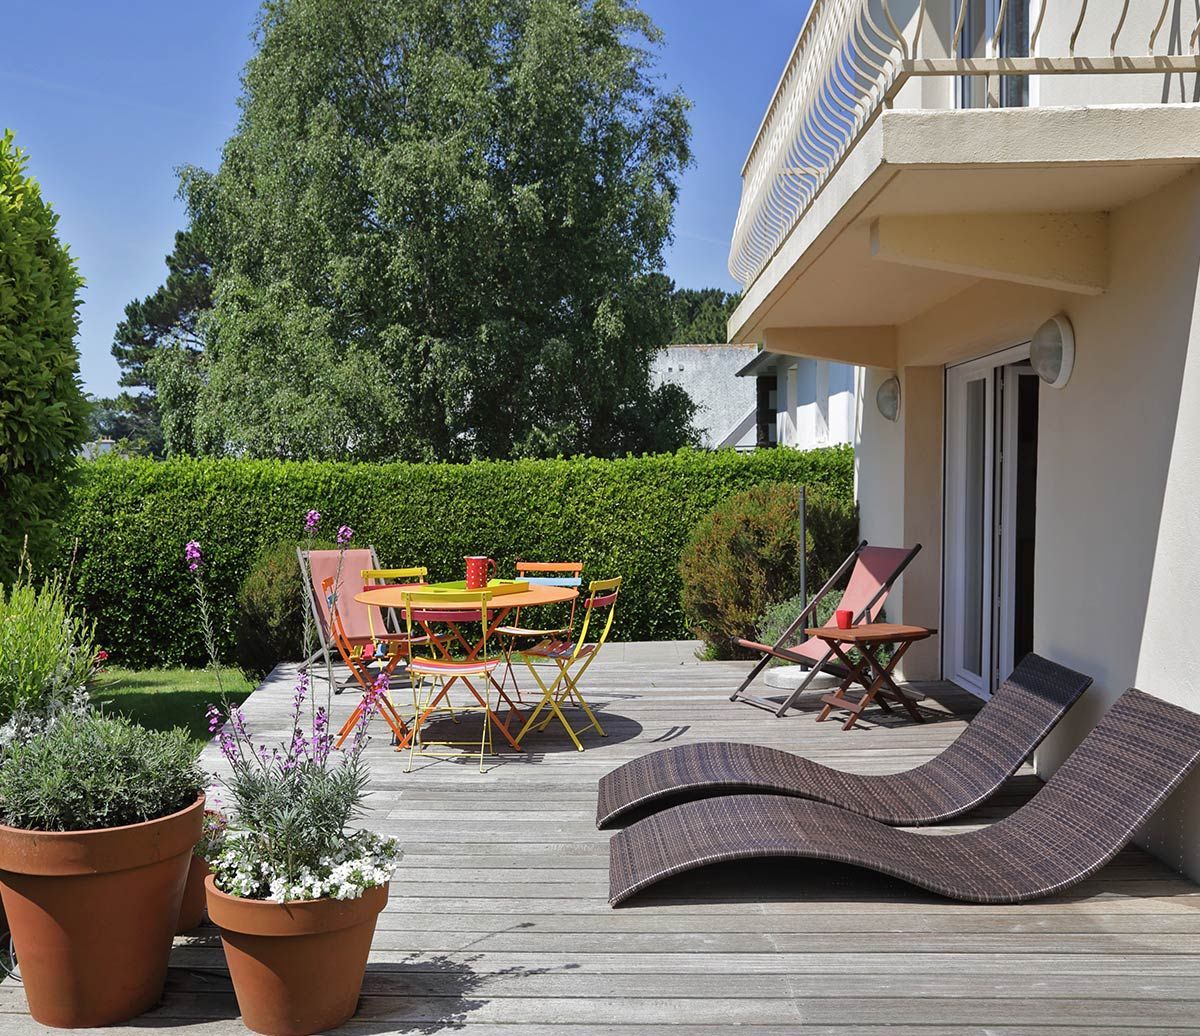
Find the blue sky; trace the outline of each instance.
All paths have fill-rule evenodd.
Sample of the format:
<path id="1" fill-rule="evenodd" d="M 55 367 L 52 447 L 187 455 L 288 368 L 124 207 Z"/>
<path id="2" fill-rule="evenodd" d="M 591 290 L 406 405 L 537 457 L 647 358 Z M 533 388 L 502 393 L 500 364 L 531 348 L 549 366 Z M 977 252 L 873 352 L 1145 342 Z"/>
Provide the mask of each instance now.
<path id="1" fill-rule="evenodd" d="M 176 193 L 175 167 L 189 163 L 214 168 L 224 141 L 236 126 L 239 71 L 251 53 L 250 35 L 258 0 L 213 0 L 202 4 L 146 0 L 100 3 L 90 0 L 46 0 L 22 6 L 21 18 L 7 18 L 0 76 L 0 128 L 11 128 L 30 158 L 30 168 L 60 217 L 60 234 L 74 252 L 86 281 L 80 338 L 81 370 L 86 389 L 100 396 L 115 393 L 118 370 L 109 352 L 114 329 L 128 301 L 154 291 L 165 275 L 163 259 L 185 217 Z M 643 0 L 643 6 L 667 35 L 659 60 L 664 86 L 680 86 L 691 99 L 695 164 L 684 177 L 667 271 L 682 287 L 736 287 L 725 269 L 729 235 L 737 211 L 740 166 L 807 10 L 808 0 Z"/>

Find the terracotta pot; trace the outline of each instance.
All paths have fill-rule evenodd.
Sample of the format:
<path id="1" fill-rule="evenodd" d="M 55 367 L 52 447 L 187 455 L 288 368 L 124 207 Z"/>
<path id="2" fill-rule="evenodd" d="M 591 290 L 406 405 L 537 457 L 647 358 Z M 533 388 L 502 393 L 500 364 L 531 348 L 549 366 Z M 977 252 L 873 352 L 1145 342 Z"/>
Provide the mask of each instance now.
<path id="1" fill-rule="evenodd" d="M 199 927 L 205 918 L 205 880 L 211 871 L 206 861 L 198 855 L 193 855 L 190 863 L 177 925 L 175 935 L 187 933 Z"/>
<path id="2" fill-rule="evenodd" d="M 31 1014 L 40 1023 L 60 1027 L 97 1027 L 123 1022 L 150 1009 L 160 1000 L 192 849 L 202 833 L 204 795 L 189 807 L 166 817 L 123 827 L 71 832 L 30 831 L 0 825 L 0 894 L 8 919 Z"/>
<path id="3" fill-rule="evenodd" d="M 209 919 L 220 928 L 226 959 L 245 1026 L 268 1036 L 305 1036 L 335 1028 L 349 1019 L 356 1009 L 378 915 L 387 903 L 388 885 L 372 888 L 357 900 L 320 899 L 284 903 L 238 898 L 219 891 L 211 875 L 205 882 Z"/>

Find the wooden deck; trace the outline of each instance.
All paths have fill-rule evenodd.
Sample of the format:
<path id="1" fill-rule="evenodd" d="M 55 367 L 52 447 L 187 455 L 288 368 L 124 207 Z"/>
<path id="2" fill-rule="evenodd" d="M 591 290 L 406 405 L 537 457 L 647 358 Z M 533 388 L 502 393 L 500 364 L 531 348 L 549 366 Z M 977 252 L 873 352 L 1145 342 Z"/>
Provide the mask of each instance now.
<path id="1" fill-rule="evenodd" d="M 897 716 L 844 733 L 836 723 L 815 724 L 812 704 L 783 719 L 726 700 L 744 665 L 693 662 L 685 646 L 617 646 L 594 667 L 588 684 L 610 736 L 589 735 L 582 755 L 550 728 L 523 757 L 504 756 L 482 776 L 471 763 L 423 760 L 412 775 L 380 735 L 371 747 L 375 777 L 369 826 L 399 835 L 407 848 L 377 933 L 358 1016 L 345 1031 L 359 1033 L 461 1033 L 465 1036 L 630 1036 L 635 1033 L 718 1036 L 736 1025 L 757 1036 L 779 1033 L 882 1034 L 1182 1033 L 1200 1030 L 1200 889 L 1133 849 L 1071 894 L 1029 905 L 1001 907 L 954 904 L 869 873 L 842 867 L 779 862 L 687 875 L 617 911 L 606 905 L 608 834 L 593 827 L 597 777 L 624 760 L 672 744 L 709 739 L 752 740 L 802 752 L 830 764 L 872 773 L 903 769 L 930 757 L 956 736 L 974 704 L 964 693 L 939 684 L 923 707 L 932 721 L 919 726 Z M 173 1025 L 195 1034 L 243 1033 L 215 931 L 177 940 L 164 1004 L 123 1032 L 159 1031 Z M 291 675 L 284 671 L 253 695 L 246 710 L 257 732 L 283 735 Z M 989 823 L 1036 791 L 1037 779 L 1023 773 L 968 824 Z M 11 980 L 3 986 L 3 1034 L 42 1031 L 23 1014 L 25 998 Z M 354 706 L 349 694 L 336 699 L 339 717 Z"/>

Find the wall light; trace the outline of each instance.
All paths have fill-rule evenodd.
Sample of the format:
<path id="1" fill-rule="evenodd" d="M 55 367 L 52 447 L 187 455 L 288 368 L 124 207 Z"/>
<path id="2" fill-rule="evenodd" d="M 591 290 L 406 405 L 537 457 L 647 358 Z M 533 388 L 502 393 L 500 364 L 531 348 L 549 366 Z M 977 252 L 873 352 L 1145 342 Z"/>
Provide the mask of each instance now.
<path id="1" fill-rule="evenodd" d="M 1033 335 L 1030 350 L 1030 362 L 1040 379 L 1051 388 L 1060 389 L 1066 385 L 1072 375 L 1075 353 L 1075 340 L 1072 326 L 1066 314 L 1058 314 L 1041 325 Z"/>
<path id="2" fill-rule="evenodd" d="M 881 415 L 889 421 L 894 422 L 898 420 L 901 398 L 901 386 L 898 378 L 894 375 L 885 380 L 878 388 L 876 398 L 877 407 Z"/>

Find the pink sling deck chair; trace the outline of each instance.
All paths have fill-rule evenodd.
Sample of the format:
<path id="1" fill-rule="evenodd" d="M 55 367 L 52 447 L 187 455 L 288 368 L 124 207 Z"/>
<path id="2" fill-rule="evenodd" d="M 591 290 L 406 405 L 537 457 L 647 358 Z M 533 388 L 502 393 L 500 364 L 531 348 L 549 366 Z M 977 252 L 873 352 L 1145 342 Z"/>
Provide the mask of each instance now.
<path id="1" fill-rule="evenodd" d="M 402 646 L 408 644 L 408 637 L 395 632 L 395 621 L 388 622 L 383 615 L 372 615 L 372 607 L 355 600 L 355 596 L 381 579 L 389 577 L 393 573 L 413 570 L 381 570 L 374 547 L 348 549 L 342 552 L 341 567 L 339 575 L 339 551 L 334 549 L 305 551 L 298 550 L 305 594 L 317 628 L 320 647 L 309 662 L 323 655 L 326 664 L 327 678 L 337 693 L 354 682 L 353 665 L 351 678 L 339 683 L 333 683 L 333 660 L 341 654 L 333 633 L 329 605 L 322 588 L 326 580 L 337 579 L 338 610 L 345 641 L 353 648 L 360 648 L 380 642 L 393 642 Z"/>
<path id="2" fill-rule="evenodd" d="M 911 548 L 900 548 L 871 546 L 864 540 L 855 548 L 829 580 L 808 602 L 794 621 L 773 646 L 735 637 L 732 642 L 738 647 L 761 653 L 762 657 L 731 697 L 730 701 L 740 701 L 775 712 L 780 718 L 792 707 L 819 672 L 842 674 L 843 670 L 834 660 L 834 653 L 823 641 L 811 639 L 794 646 L 785 646 L 798 630 L 811 623 L 811 617 L 822 600 L 851 569 L 839 607 L 853 612 L 853 625 L 876 620 L 893 585 L 922 547 L 919 543 Z M 769 663 L 772 657 L 809 667 L 807 677 L 781 704 L 776 700 L 746 693 L 748 687 Z"/>

